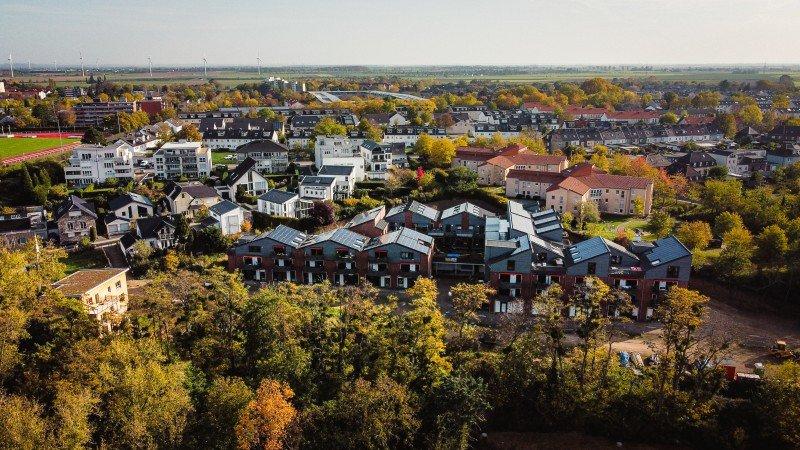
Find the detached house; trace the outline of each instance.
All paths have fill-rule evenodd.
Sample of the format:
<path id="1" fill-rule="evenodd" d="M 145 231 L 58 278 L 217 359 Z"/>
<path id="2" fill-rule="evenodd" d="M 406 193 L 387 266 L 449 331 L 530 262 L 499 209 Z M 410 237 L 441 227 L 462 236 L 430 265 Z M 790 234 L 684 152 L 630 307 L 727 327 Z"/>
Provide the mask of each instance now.
<path id="1" fill-rule="evenodd" d="M 69 245 L 78 243 L 84 237 L 89 237 L 93 228 L 96 230 L 96 222 L 98 218 L 94 205 L 76 196 L 71 195 L 54 210 L 53 219 L 57 226 L 59 240 L 62 245 Z"/>
<path id="2" fill-rule="evenodd" d="M 249 158 L 256 161 L 255 170 L 266 173 L 284 173 L 288 167 L 288 148 L 278 143 L 271 140 L 255 140 L 237 147 L 235 153 L 238 161 L 242 163 Z"/>
<path id="3" fill-rule="evenodd" d="M 220 195 L 214 188 L 205 185 L 199 182 L 170 182 L 165 186 L 166 195 L 163 201 L 168 211 L 173 214 L 186 214 L 193 216 L 196 211 L 204 207 L 209 208 L 222 200 Z"/>
<path id="4" fill-rule="evenodd" d="M 86 269 L 77 271 L 54 283 L 53 287 L 67 297 L 80 299 L 86 308 L 89 315 L 110 329 L 111 315 L 122 315 L 127 311 L 128 303 L 128 293 L 126 273 L 128 269 L 108 268 L 106 269 Z"/>
<path id="5" fill-rule="evenodd" d="M 13 208 L 5 213 L 0 212 L 0 245 L 12 249 L 25 246 L 30 240 L 37 237 L 43 240 L 47 240 L 47 222 L 43 206 L 22 206 Z"/>
<path id="6" fill-rule="evenodd" d="M 706 179 L 710 170 L 717 165 L 717 162 L 711 154 L 701 151 L 690 152 L 679 158 L 669 166 L 667 168 L 667 172 L 672 175 L 680 174 L 690 181 L 701 181 Z"/>
<path id="7" fill-rule="evenodd" d="M 154 206 L 150 199 L 142 195 L 130 192 L 110 200 L 108 209 L 109 213 L 117 217 L 129 220 L 134 220 L 143 217 L 151 217 L 154 213 Z"/>
<path id="8" fill-rule="evenodd" d="M 265 214 L 282 217 L 298 217 L 298 212 L 297 203 L 299 199 L 299 194 L 292 192 L 288 192 L 276 189 L 272 189 L 258 197 L 258 211 Z"/>
<path id="9" fill-rule="evenodd" d="M 244 221 L 244 210 L 237 204 L 227 200 L 223 200 L 209 208 L 209 217 L 203 220 L 202 224 L 208 226 L 214 226 L 220 228 L 223 236 L 226 236 L 242 232 L 241 228 Z"/>
<path id="10" fill-rule="evenodd" d="M 265 177 L 260 174 L 256 169 L 258 164 L 256 160 L 248 156 L 245 160 L 240 163 L 234 170 L 230 172 L 224 187 L 230 200 L 236 200 L 236 194 L 241 189 L 253 196 L 259 196 L 268 191 L 268 183 Z"/>

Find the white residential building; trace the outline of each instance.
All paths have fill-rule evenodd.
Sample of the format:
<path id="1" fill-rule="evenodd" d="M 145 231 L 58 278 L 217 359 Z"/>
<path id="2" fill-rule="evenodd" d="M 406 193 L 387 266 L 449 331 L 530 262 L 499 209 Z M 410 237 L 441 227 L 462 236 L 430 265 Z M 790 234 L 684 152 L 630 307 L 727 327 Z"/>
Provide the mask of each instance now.
<path id="1" fill-rule="evenodd" d="M 322 177 L 334 177 L 336 180 L 336 186 L 334 194 L 334 199 L 339 200 L 350 197 L 353 193 L 356 181 L 363 181 L 365 178 L 363 167 L 341 165 L 324 165 L 317 174 Z"/>
<path id="2" fill-rule="evenodd" d="M 315 165 L 319 168 L 326 164 L 331 164 L 325 160 L 341 158 L 349 158 L 361 156 L 359 150 L 359 144 L 354 142 L 347 136 L 318 136 L 315 143 Z"/>
<path id="3" fill-rule="evenodd" d="M 65 168 L 65 178 L 68 184 L 82 186 L 94 183 L 101 183 L 111 178 L 122 180 L 129 180 L 134 178 L 134 157 L 133 148 L 126 143 L 119 141 L 108 146 L 92 145 L 80 145 L 74 148 Z"/>
<path id="4" fill-rule="evenodd" d="M 203 146 L 202 142 L 188 142 L 182 139 L 181 141 L 165 143 L 161 148 L 154 153 L 155 167 L 155 174 L 158 178 L 171 179 L 183 176 L 190 178 L 201 178 L 210 176 L 212 164 L 211 152 L 209 148 Z"/>
<path id="5" fill-rule="evenodd" d="M 258 206 L 258 211 L 262 213 L 274 216 L 294 218 L 298 216 L 297 204 L 299 199 L 299 194 L 292 192 L 288 192 L 276 189 L 272 189 L 259 197 L 257 202 Z"/>
<path id="6" fill-rule="evenodd" d="M 271 140 L 256 140 L 242 145 L 235 150 L 238 162 L 244 162 L 247 158 L 251 158 L 256 161 L 255 169 L 262 172 L 269 173 L 281 173 L 285 172 L 288 166 L 288 148 L 278 143 Z"/>
<path id="7" fill-rule="evenodd" d="M 334 196 L 336 189 L 336 177 L 330 176 L 304 176 L 299 183 L 299 194 L 302 199 L 315 200 L 334 200 Z"/>
<path id="8" fill-rule="evenodd" d="M 244 211 L 237 204 L 227 200 L 223 200 L 209 208 L 209 216 L 206 220 L 210 219 L 216 222 L 214 225 L 220 228 L 223 236 L 240 233 L 242 225 L 244 221 Z"/>

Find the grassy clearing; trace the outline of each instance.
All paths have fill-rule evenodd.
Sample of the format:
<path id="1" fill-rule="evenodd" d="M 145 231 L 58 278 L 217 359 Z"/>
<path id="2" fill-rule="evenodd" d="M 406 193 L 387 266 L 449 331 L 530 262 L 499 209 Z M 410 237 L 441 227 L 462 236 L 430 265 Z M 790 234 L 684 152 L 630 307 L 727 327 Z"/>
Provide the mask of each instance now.
<path id="1" fill-rule="evenodd" d="M 647 223 L 646 219 L 635 217 L 628 217 L 610 218 L 606 217 L 600 223 L 590 223 L 586 225 L 586 234 L 590 236 L 599 236 L 613 240 L 617 235 L 617 229 L 633 230 L 639 229 L 645 231 L 643 236 L 647 241 L 650 237 L 650 233 L 646 229 Z"/>
<path id="2" fill-rule="evenodd" d="M 62 262 L 67 266 L 66 273 L 70 274 L 82 269 L 103 268 L 107 266 L 107 262 L 104 254 L 100 250 L 92 249 L 85 250 L 76 250 L 78 251 L 68 253 L 67 257 Z"/>
<path id="3" fill-rule="evenodd" d="M 212 163 L 215 165 L 220 164 L 224 165 L 235 164 L 237 160 L 233 159 L 225 159 L 226 156 L 231 155 L 235 155 L 235 153 L 227 151 L 213 150 L 212 153 Z"/>
<path id="4" fill-rule="evenodd" d="M 0 138 L 0 159 L 12 157 L 47 149 L 53 148 L 72 143 L 77 142 L 77 139 L 41 138 Z"/>

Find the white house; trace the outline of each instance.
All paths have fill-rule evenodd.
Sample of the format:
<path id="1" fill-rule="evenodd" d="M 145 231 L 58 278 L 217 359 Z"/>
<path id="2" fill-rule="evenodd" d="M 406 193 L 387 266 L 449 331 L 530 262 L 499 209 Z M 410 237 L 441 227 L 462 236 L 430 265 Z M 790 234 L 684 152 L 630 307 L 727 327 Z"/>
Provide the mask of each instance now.
<path id="1" fill-rule="evenodd" d="M 256 162 L 255 169 L 262 172 L 269 173 L 284 173 L 288 166 L 288 148 L 278 143 L 271 140 L 256 140 L 240 146 L 235 151 L 238 161 L 243 162 L 248 158 L 253 158 Z"/>
<path id="2" fill-rule="evenodd" d="M 283 191 L 276 189 L 272 189 L 258 197 L 258 211 L 265 214 L 282 217 L 298 217 L 297 212 L 297 203 L 300 196 L 296 193 Z"/>
<path id="3" fill-rule="evenodd" d="M 65 178 L 68 184 L 74 186 L 83 186 L 94 183 L 102 183 L 111 178 L 119 180 L 132 180 L 134 176 L 134 155 L 133 148 L 122 140 L 108 146 L 92 145 L 80 145 L 74 148 L 65 168 Z"/>
<path id="4" fill-rule="evenodd" d="M 222 231 L 222 235 L 226 236 L 233 234 L 240 233 L 242 225 L 244 221 L 244 210 L 236 204 L 227 200 L 223 200 L 209 208 L 209 218 L 215 220 L 216 224 Z"/>
<path id="5" fill-rule="evenodd" d="M 360 156 L 358 144 L 353 143 L 348 136 L 317 136 L 314 149 L 315 151 L 315 164 L 318 168 L 322 167 L 327 159 L 344 158 L 350 158 L 356 156 Z"/>
<path id="6" fill-rule="evenodd" d="M 312 200 L 334 200 L 334 196 L 336 189 L 336 177 L 332 176 L 304 176 L 299 183 L 299 193 L 301 198 Z"/>
<path id="7" fill-rule="evenodd" d="M 432 137 L 439 138 L 447 137 L 447 131 L 443 128 L 422 127 L 410 126 L 403 126 L 401 127 L 392 127 L 387 129 L 384 134 L 383 143 L 391 144 L 392 143 L 403 143 L 406 147 L 410 147 L 414 145 L 421 134 L 426 134 Z"/>
<path id="8" fill-rule="evenodd" d="M 225 183 L 226 191 L 230 200 L 235 200 L 237 192 L 241 189 L 254 196 L 258 196 L 268 191 L 268 183 L 265 177 L 260 174 L 256 169 L 257 163 L 255 159 L 248 157 L 242 162 L 230 173 L 228 178 Z"/>
<path id="9" fill-rule="evenodd" d="M 167 179 L 179 178 L 183 176 L 190 178 L 204 178 L 210 175 L 212 165 L 211 150 L 198 141 L 194 142 L 182 140 L 178 142 L 170 142 L 166 143 L 158 150 L 154 152 L 155 168 L 155 174 L 158 178 Z"/>
<path id="10" fill-rule="evenodd" d="M 324 165 L 320 170 L 318 176 L 334 177 L 336 180 L 336 185 L 334 197 L 337 201 L 351 196 L 355 187 L 356 181 L 363 181 L 365 178 L 363 167 L 332 165 Z"/>
<path id="11" fill-rule="evenodd" d="M 113 199 L 108 202 L 108 212 L 118 217 L 130 220 L 134 220 L 143 217 L 151 217 L 154 213 L 154 206 L 150 199 L 142 195 L 131 192 L 122 195 Z"/>

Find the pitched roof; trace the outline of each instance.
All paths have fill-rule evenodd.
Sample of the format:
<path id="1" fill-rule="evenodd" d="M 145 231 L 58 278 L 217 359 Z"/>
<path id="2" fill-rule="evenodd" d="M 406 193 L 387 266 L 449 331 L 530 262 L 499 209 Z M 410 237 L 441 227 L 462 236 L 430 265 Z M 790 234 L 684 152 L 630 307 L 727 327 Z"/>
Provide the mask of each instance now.
<path id="1" fill-rule="evenodd" d="M 566 248 L 564 252 L 566 266 L 570 266 L 586 260 L 588 260 L 604 254 L 611 253 L 606 243 L 606 240 L 601 237 L 594 237 L 575 244 Z"/>
<path id="2" fill-rule="evenodd" d="M 346 228 L 340 228 L 320 234 L 311 237 L 300 246 L 304 247 L 318 244 L 325 241 L 331 241 L 358 251 L 362 251 L 369 239 L 369 238 Z"/>
<path id="3" fill-rule="evenodd" d="M 532 182 L 555 184 L 563 180 L 566 177 L 560 173 L 541 171 L 513 169 L 507 174 L 507 179 L 515 179 Z"/>
<path id="4" fill-rule="evenodd" d="M 53 287 L 61 292 L 66 296 L 79 296 L 96 287 L 102 283 L 128 270 L 127 268 L 105 268 L 101 269 L 87 269 L 79 270 L 53 283 Z"/>
<path id="5" fill-rule="evenodd" d="M 332 176 L 352 176 L 355 170 L 355 166 L 335 165 L 323 165 L 323 167 L 319 170 L 318 175 L 323 176 L 323 175 Z"/>
<path id="6" fill-rule="evenodd" d="M 691 256 L 691 252 L 674 236 L 669 236 L 659 239 L 653 242 L 653 247 L 647 250 L 642 253 L 642 265 L 644 270 L 677 260 L 684 257 Z"/>
<path id="7" fill-rule="evenodd" d="M 300 231 L 284 225 L 277 225 L 279 226 L 262 236 L 263 237 L 267 237 L 278 242 L 297 248 L 306 240 L 307 236 L 306 234 Z"/>
<path id="8" fill-rule="evenodd" d="M 157 232 L 166 227 L 175 229 L 175 220 L 174 216 L 157 216 L 155 217 L 139 218 L 136 222 L 136 224 L 138 235 L 141 239 L 148 239 L 157 238 Z"/>
<path id="9" fill-rule="evenodd" d="M 131 203 L 137 203 L 149 206 L 153 207 L 153 205 L 149 198 L 139 194 L 130 192 L 114 198 L 109 201 L 109 209 L 115 210 L 126 206 Z"/>
<path id="10" fill-rule="evenodd" d="M 251 152 L 272 153 L 277 153 L 288 152 L 288 148 L 280 144 L 268 139 L 262 140 L 255 140 L 242 145 L 235 149 L 235 153 L 247 153 Z"/>
<path id="11" fill-rule="evenodd" d="M 581 181 L 584 177 L 579 178 L 571 177 L 567 177 L 557 184 L 553 185 L 547 189 L 548 192 L 553 191 L 559 189 L 563 189 L 571 191 L 582 195 L 589 191 L 589 187 Z"/>
<path id="12" fill-rule="evenodd" d="M 301 185 L 320 186 L 331 186 L 336 183 L 336 178 L 333 176 L 303 176 L 300 182 Z"/>
<path id="13" fill-rule="evenodd" d="M 429 206 L 423 204 L 415 200 L 406 204 L 396 206 L 392 208 L 387 212 L 386 217 L 390 217 L 406 211 L 410 211 L 421 215 L 433 221 L 437 220 L 439 217 L 439 211 Z"/>
<path id="14" fill-rule="evenodd" d="M 298 193 L 289 192 L 281 190 L 276 189 L 272 189 L 267 192 L 261 195 L 258 200 L 261 200 L 277 204 L 283 204 L 293 199 L 298 197 Z"/>
<path id="15" fill-rule="evenodd" d="M 83 199 L 74 195 L 71 195 L 55 209 L 54 219 L 58 220 L 72 208 L 76 207 L 84 214 L 95 219 L 98 217 L 95 211 L 94 205 Z"/>
<path id="16" fill-rule="evenodd" d="M 444 219 L 465 212 L 474 216 L 483 218 L 490 217 L 494 217 L 494 214 L 469 202 L 464 202 L 453 206 L 442 211 L 440 219 Z"/>
<path id="17" fill-rule="evenodd" d="M 241 207 L 237 204 L 228 200 L 224 200 L 219 202 L 209 208 L 209 211 L 217 215 L 222 215 L 231 212 Z"/>
<path id="18" fill-rule="evenodd" d="M 194 198 L 208 198 L 219 197 L 219 193 L 214 188 L 197 181 L 192 182 L 183 182 L 179 183 L 171 182 L 167 186 L 171 189 L 168 195 L 175 200 L 182 192 Z"/>
<path id="19" fill-rule="evenodd" d="M 231 186 L 234 184 L 251 170 L 255 168 L 257 161 L 251 157 L 248 156 L 246 159 L 239 164 L 237 166 L 234 170 L 230 172 L 226 185 Z"/>
<path id="20" fill-rule="evenodd" d="M 374 222 L 385 216 L 385 204 L 361 213 L 353 217 L 346 225 L 348 228 L 362 224 L 370 221 Z"/>
<path id="21" fill-rule="evenodd" d="M 388 244 L 395 243 L 411 250 L 429 254 L 432 250 L 434 240 L 429 236 L 408 228 L 402 227 L 397 230 L 372 239 L 366 246 L 365 249 L 374 248 Z"/>
<path id="22" fill-rule="evenodd" d="M 514 164 L 519 165 L 559 165 L 567 161 L 566 156 L 538 154 L 528 152 L 524 152 L 508 157 Z"/>

